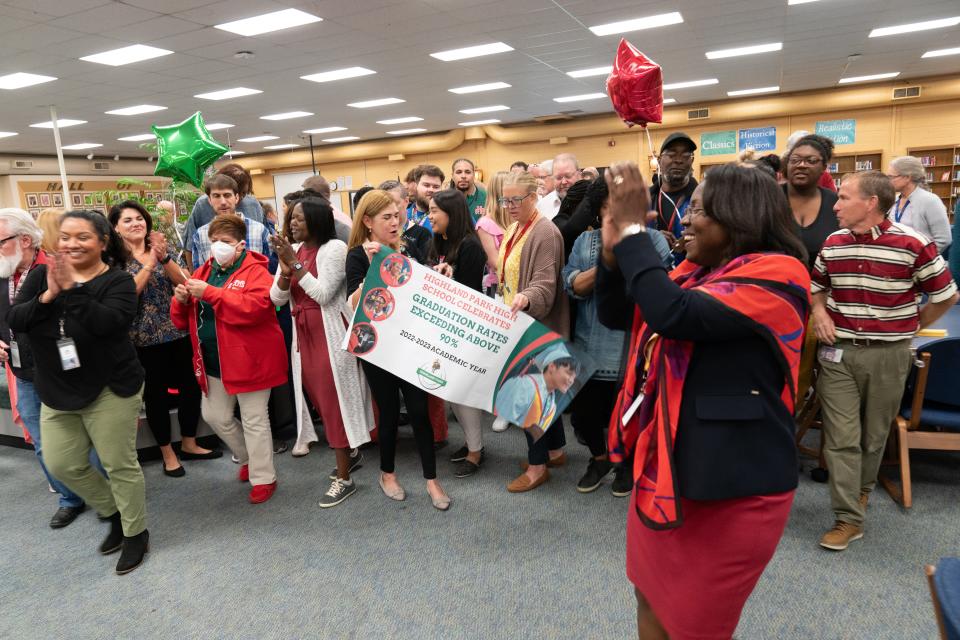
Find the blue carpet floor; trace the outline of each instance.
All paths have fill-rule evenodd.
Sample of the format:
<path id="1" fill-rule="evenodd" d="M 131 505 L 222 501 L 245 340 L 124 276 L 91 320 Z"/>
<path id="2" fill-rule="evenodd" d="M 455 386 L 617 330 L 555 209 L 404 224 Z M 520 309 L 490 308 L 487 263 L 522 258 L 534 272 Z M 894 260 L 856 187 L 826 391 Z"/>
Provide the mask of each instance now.
<path id="1" fill-rule="evenodd" d="M 88 511 L 66 529 L 52 531 L 46 524 L 56 508 L 31 451 L 0 447 L 0 638 L 36 639 L 141 638 L 520 639 L 543 638 L 607 639 L 636 638 L 633 596 L 623 571 L 625 500 L 612 497 L 607 483 L 593 494 L 580 495 L 573 486 L 586 465 L 587 452 L 569 438 L 571 464 L 554 472 L 552 480 L 535 493 L 508 495 L 503 485 L 515 476 L 525 447 L 519 430 L 484 434 L 488 459 L 477 477 L 453 479 L 447 457 L 460 443 L 457 426 L 451 425 L 451 444 L 438 458 L 441 480 L 454 500 L 450 513 L 431 508 L 410 435 L 403 431 L 398 450 L 398 472 L 409 496 L 405 503 L 389 502 L 376 486 L 377 450 L 366 449 L 364 467 L 354 474 L 360 492 L 333 510 L 316 507 L 334 459 L 330 451 L 317 447 L 306 458 L 277 457 L 279 491 L 268 504 L 250 505 L 230 459 L 186 463 L 186 478 L 165 478 L 159 461 L 145 463 L 152 551 L 144 565 L 126 577 L 112 574 L 118 556 L 100 557 L 95 550 L 107 528 Z M 866 537 L 838 555 L 818 548 L 817 539 L 831 523 L 827 486 L 814 483 L 804 474 L 787 530 L 776 554 L 745 609 L 737 635 L 738 639 L 930 639 L 937 634 L 921 565 L 960 552 L 960 475 L 955 454 L 919 454 L 914 455 L 915 507 L 906 513 L 879 490 L 870 501 Z"/>

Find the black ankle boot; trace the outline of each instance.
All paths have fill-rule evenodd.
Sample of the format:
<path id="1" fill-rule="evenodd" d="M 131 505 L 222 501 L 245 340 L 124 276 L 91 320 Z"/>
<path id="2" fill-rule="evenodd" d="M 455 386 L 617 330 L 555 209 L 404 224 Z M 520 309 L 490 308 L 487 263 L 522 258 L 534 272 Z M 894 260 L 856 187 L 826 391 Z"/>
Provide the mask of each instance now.
<path id="1" fill-rule="evenodd" d="M 123 536 L 122 543 L 122 551 L 116 569 L 116 574 L 121 575 L 131 572 L 143 562 L 145 554 L 149 551 L 149 532 L 145 530 L 141 533 L 131 537 Z"/>
<path id="2" fill-rule="evenodd" d="M 99 552 L 104 555 L 108 555 L 120 550 L 123 538 L 123 534 L 121 520 L 121 516 L 119 511 L 106 519 L 110 524 L 110 531 L 99 547 Z"/>

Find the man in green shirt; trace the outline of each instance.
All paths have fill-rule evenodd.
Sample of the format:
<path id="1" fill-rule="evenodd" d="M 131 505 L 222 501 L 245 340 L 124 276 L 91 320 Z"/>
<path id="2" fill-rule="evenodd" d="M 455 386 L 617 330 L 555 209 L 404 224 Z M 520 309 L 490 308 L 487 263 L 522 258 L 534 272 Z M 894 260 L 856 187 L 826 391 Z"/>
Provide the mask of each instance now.
<path id="1" fill-rule="evenodd" d="M 452 168 L 452 181 L 454 186 L 463 193 L 466 198 L 469 211 L 475 225 L 479 218 L 484 215 L 487 196 L 485 189 L 475 183 L 475 164 L 470 160 L 463 157 L 454 161 Z"/>

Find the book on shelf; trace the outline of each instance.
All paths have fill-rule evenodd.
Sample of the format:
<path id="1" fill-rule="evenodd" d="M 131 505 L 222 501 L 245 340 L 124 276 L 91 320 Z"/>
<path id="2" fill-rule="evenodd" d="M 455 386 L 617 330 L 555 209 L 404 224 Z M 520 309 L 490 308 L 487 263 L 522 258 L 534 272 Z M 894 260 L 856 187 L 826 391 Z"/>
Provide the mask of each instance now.
<path id="1" fill-rule="evenodd" d="M 954 175 L 953 180 L 956 181 L 960 181 L 960 171 L 957 171 Z"/>
<path id="2" fill-rule="evenodd" d="M 871 160 L 866 160 L 864 161 L 857 161 L 855 164 L 855 171 L 867 171 L 873 169 L 873 164 Z"/>
<path id="3" fill-rule="evenodd" d="M 827 165 L 827 171 L 833 174 L 839 173 L 839 163 L 837 162 L 832 162 Z"/>
<path id="4" fill-rule="evenodd" d="M 955 154 L 957 155 L 954 155 L 953 163 L 956 164 L 960 165 L 960 154 Z"/>
<path id="5" fill-rule="evenodd" d="M 936 165 L 936 156 L 922 156 L 918 159 L 920 159 L 922 166 L 932 166 Z"/>
<path id="6" fill-rule="evenodd" d="M 925 174 L 925 178 L 926 182 L 933 182 L 934 180 L 934 175 L 933 171 L 926 171 Z"/>

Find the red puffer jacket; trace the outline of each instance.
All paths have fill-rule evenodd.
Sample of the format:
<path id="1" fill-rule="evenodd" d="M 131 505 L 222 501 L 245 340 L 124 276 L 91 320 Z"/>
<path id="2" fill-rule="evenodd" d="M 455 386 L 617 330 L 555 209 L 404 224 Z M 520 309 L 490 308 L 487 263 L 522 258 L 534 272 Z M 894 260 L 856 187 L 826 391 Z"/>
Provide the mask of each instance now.
<path id="1" fill-rule="evenodd" d="M 267 269 L 267 259 L 256 252 L 247 252 L 239 268 L 232 274 L 222 287 L 207 286 L 201 298 L 214 308 L 216 332 L 221 369 L 221 379 L 227 392 L 232 395 L 272 388 L 286 382 L 288 366 L 284 340 L 269 293 L 273 280 Z M 194 371 L 203 392 L 207 394 L 207 385 L 198 333 L 196 300 L 192 299 L 187 303 L 180 303 L 174 298 L 171 304 L 171 321 L 180 330 L 189 330 L 193 347 Z M 193 278 L 207 281 L 214 261 L 212 257 L 193 274 Z"/>

